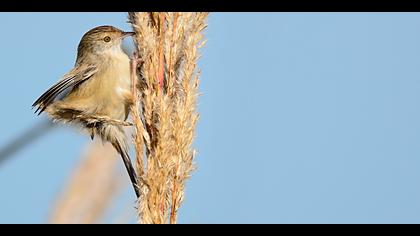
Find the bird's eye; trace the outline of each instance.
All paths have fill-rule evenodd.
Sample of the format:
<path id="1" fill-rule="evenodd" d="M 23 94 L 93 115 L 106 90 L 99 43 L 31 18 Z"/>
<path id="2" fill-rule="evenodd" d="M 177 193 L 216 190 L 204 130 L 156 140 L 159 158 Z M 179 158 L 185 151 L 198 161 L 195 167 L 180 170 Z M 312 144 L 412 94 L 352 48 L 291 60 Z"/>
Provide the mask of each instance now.
<path id="1" fill-rule="evenodd" d="M 108 36 L 106 36 L 106 38 L 105 36 L 103 40 L 106 42 L 110 42 L 111 40 L 112 39 Z"/>

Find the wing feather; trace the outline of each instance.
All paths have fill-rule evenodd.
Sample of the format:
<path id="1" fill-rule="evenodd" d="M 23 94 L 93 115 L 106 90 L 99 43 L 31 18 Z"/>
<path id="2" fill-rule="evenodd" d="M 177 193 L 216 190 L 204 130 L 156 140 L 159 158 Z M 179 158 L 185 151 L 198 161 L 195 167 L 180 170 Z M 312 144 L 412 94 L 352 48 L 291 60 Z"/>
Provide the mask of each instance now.
<path id="1" fill-rule="evenodd" d="M 44 93 L 33 103 L 32 107 L 37 107 L 35 113 L 41 114 L 54 100 L 54 99 L 64 91 L 71 87 L 73 87 L 82 83 L 92 77 L 97 71 L 97 67 L 93 65 L 86 66 L 78 66 L 65 75 L 63 79 L 59 81 L 50 88 Z"/>

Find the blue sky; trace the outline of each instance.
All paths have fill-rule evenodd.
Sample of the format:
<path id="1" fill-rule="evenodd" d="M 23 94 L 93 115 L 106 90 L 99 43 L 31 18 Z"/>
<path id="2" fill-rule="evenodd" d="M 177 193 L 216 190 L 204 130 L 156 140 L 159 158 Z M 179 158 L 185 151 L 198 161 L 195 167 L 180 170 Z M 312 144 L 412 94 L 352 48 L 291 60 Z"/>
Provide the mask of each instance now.
<path id="1" fill-rule="evenodd" d="M 420 13 L 211 13 L 206 34 L 208 42 L 202 53 L 200 64 L 202 71 L 199 102 L 200 118 L 195 146 L 198 150 L 197 163 L 198 168 L 188 183 L 186 199 L 179 213 L 179 223 L 420 223 L 420 43 Z M 82 34 L 95 26 L 109 24 L 128 30 L 125 13 L 1 13 L 0 24 L 4 33 L 0 38 L 1 100 L 0 147 L 14 137 L 43 119 L 34 115 L 30 108 L 34 100 L 73 66 L 76 55 L 75 50 Z M 45 135 L 0 166 L 0 223 L 44 223 L 52 203 L 90 139 L 73 129 L 59 128 Z M 128 193 L 125 201 L 131 202 Z"/>

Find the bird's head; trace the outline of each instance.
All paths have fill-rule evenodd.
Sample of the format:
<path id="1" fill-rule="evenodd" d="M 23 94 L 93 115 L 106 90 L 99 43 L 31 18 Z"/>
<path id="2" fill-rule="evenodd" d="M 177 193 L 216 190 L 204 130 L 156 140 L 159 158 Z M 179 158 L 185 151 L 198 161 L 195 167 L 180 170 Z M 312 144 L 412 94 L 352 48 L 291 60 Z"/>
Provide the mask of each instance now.
<path id="1" fill-rule="evenodd" d="M 115 27 L 111 26 L 100 26 L 92 29 L 85 33 L 82 38 L 79 44 L 78 49 L 78 59 L 85 57 L 92 54 L 97 55 L 103 54 L 109 52 L 116 50 L 120 50 L 122 41 L 125 37 L 134 35 L 134 32 L 125 32 Z"/>

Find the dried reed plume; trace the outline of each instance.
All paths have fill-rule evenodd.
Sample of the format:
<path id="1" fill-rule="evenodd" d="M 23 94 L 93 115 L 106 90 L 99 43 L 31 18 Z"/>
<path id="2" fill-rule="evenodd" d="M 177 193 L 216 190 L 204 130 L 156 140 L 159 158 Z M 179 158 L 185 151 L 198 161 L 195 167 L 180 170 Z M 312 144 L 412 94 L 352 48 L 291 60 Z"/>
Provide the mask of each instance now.
<path id="1" fill-rule="evenodd" d="M 133 92 L 134 99 L 132 109 L 133 122 L 135 127 L 134 141 L 137 157 L 137 169 L 141 193 L 138 206 L 139 223 L 176 223 L 178 210 L 184 198 L 185 183 L 193 168 L 194 151 L 191 146 L 193 141 L 195 126 L 198 119 L 198 114 L 196 110 L 196 103 L 198 92 L 199 73 L 196 68 L 199 57 L 198 49 L 204 45 L 202 32 L 206 26 L 207 13 L 153 13 L 137 12 L 129 14 L 128 18 L 135 32 L 136 58 L 132 60 Z"/>
<path id="2" fill-rule="evenodd" d="M 50 216 L 49 222 L 57 224 L 80 223 L 86 224 L 93 223 L 99 223 L 109 205 L 113 199 L 121 189 L 122 183 L 121 173 L 116 172 L 114 168 L 120 164 L 119 159 L 112 145 L 108 144 L 102 145 L 99 141 L 95 141 L 89 148 L 86 155 L 82 156 L 82 160 L 75 170 L 60 197 L 54 206 Z"/>

